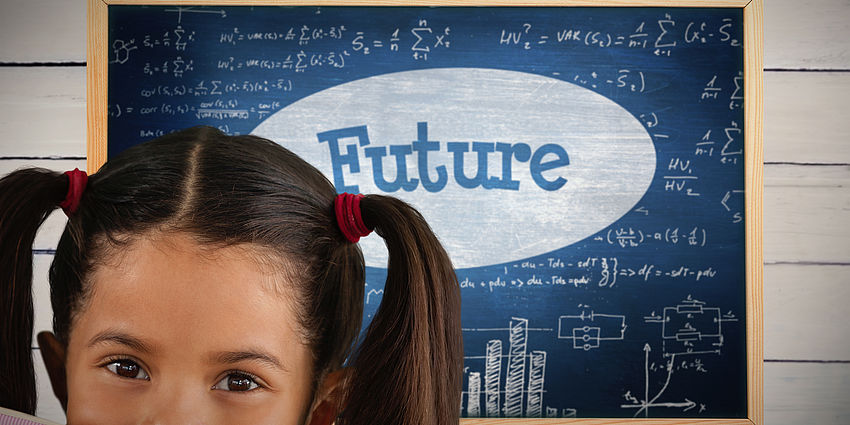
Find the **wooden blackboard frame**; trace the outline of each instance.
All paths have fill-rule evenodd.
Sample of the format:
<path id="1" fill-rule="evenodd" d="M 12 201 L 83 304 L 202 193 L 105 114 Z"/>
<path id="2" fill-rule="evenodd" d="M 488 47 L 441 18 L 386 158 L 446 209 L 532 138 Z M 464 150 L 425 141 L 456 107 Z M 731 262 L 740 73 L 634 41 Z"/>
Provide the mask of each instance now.
<path id="1" fill-rule="evenodd" d="M 467 425 L 500 425 L 523 424 L 535 425 L 578 424 L 596 425 L 625 423 L 656 424 L 747 424 L 760 425 L 764 423 L 763 360 L 763 248 L 762 244 L 763 162 L 763 0 L 536 0 L 409 0 L 401 2 L 381 0 L 97 0 L 87 0 L 87 170 L 93 174 L 105 163 L 107 157 L 108 41 L 108 6 L 113 5 L 205 5 L 228 6 L 259 5 L 384 6 L 444 6 L 601 7 L 709 7 L 742 9 L 744 33 L 744 144 L 746 250 L 746 308 L 747 374 L 747 417 L 731 419 L 626 419 L 622 418 L 552 419 L 461 419 L 460 423 Z"/>

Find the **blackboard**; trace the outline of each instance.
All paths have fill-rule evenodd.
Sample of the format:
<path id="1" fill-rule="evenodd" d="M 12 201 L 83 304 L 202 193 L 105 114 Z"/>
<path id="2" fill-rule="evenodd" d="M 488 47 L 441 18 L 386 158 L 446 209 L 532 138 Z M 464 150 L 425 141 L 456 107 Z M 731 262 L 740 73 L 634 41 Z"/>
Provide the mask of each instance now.
<path id="1" fill-rule="evenodd" d="M 760 256 L 759 212 L 760 184 L 752 159 L 761 157 L 760 122 L 745 106 L 761 93 L 745 45 L 750 17 L 745 8 L 637 7 L 418 7 L 114 5 L 100 12 L 107 23 L 99 65 L 108 70 L 104 116 L 110 157 L 133 145 L 171 131 L 199 124 L 213 125 L 230 134 L 256 134 L 275 140 L 321 168 L 341 192 L 387 193 L 408 200 L 421 209 L 453 257 L 462 289 L 465 356 L 461 417 L 628 418 L 739 418 L 745 423 L 760 422 L 760 319 L 760 273 L 751 259 Z M 380 304 L 385 253 L 378 237 L 361 241 L 367 260 L 366 321 Z"/>

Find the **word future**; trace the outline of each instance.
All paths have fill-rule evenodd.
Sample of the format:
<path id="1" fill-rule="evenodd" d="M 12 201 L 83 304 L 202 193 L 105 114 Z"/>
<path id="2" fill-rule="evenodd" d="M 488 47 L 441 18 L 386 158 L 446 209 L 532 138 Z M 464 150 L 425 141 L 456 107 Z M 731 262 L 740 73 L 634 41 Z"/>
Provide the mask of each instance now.
<path id="1" fill-rule="evenodd" d="M 428 140 L 428 122 L 418 122 L 417 127 L 417 139 L 410 144 L 364 147 L 370 144 L 366 125 L 325 131 L 317 134 L 320 143 L 328 142 L 335 185 L 339 192 L 360 193 L 358 185 L 346 185 L 343 167 L 347 165 L 351 174 L 360 174 L 361 160 L 360 146 L 365 157 L 371 159 L 372 172 L 375 185 L 384 192 L 394 192 L 399 190 L 412 191 L 420 185 L 429 192 L 438 192 L 445 188 L 448 182 L 448 173 L 445 165 L 439 165 L 434 168 L 436 179 L 430 177 L 429 152 L 441 151 L 441 142 Z M 453 173 L 455 182 L 463 188 L 472 189 L 479 187 L 486 189 L 520 190 L 520 181 L 512 178 L 513 161 L 529 163 L 530 174 L 535 184 L 544 190 L 553 191 L 562 188 L 568 180 L 561 176 L 547 178 L 543 176 L 544 172 L 569 165 L 569 158 L 565 149 L 557 144 L 544 144 L 532 152 L 530 145 L 523 143 L 447 142 L 446 149 L 453 157 Z M 389 181 L 384 177 L 383 160 L 389 148 L 389 155 L 396 157 L 396 175 L 394 181 Z M 470 148 L 477 157 L 477 171 L 471 178 L 464 173 L 465 153 L 470 152 Z M 502 160 L 501 176 L 488 176 L 488 163 L 491 155 Z M 418 178 L 408 177 L 407 159 L 413 154 L 417 163 Z M 356 138 L 358 143 L 345 144 L 345 154 L 341 151 L 340 140 Z"/>

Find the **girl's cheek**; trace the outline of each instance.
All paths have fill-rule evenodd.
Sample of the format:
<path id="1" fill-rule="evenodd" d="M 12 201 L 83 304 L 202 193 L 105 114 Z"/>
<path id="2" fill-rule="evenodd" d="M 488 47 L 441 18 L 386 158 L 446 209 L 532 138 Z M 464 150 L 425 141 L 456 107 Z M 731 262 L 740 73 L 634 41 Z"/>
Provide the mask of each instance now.
<path id="1" fill-rule="evenodd" d="M 67 415 L 68 425 L 109 424 L 126 424 L 139 423 L 142 415 L 138 409 L 142 406 L 141 400 L 129 398 L 122 394 L 100 388 L 81 382 L 73 388 L 69 385 L 69 397 Z"/>
<path id="2" fill-rule="evenodd" d="M 222 409 L 209 424 L 220 424 L 220 425 L 241 423 L 261 425 L 297 425 L 303 423 L 303 419 L 299 419 L 299 412 L 290 412 L 283 408 L 271 405 L 259 408 L 249 409 Z"/>
<path id="3" fill-rule="evenodd" d="M 139 410 L 143 404 L 144 392 L 140 387 L 132 388 L 127 385 L 115 385 L 109 382 L 109 378 L 116 379 L 107 375 L 108 371 L 89 368 L 83 369 L 72 367 L 67 370 L 68 403 L 66 415 L 69 425 L 108 424 L 122 424 L 139 423 L 140 414 Z"/>

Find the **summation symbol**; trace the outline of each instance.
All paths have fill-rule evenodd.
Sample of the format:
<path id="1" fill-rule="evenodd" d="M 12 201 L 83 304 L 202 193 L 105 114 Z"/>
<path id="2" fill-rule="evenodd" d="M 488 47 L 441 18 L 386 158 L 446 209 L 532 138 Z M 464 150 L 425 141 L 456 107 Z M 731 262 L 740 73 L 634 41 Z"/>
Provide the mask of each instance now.
<path id="1" fill-rule="evenodd" d="M 721 151 L 721 163 L 730 163 L 734 164 L 737 163 L 737 156 L 743 155 L 743 148 L 742 131 L 737 122 L 732 121 L 731 126 L 724 129 L 724 133 L 726 137 L 726 141 Z"/>
<path id="2" fill-rule="evenodd" d="M 451 32 L 451 28 L 447 26 L 441 31 L 434 31 L 425 19 L 419 19 L 418 26 L 411 29 L 411 33 L 416 39 L 411 47 L 412 57 L 416 60 L 420 60 L 427 61 L 430 52 L 439 48 L 450 48 L 451 42 L 447 39 Z"/>
<path id="3" fill-rule="evenodd" d="M 664 18 L 657 21 L 659 28 L 661 32 L 656 39 L 654 45 L 655 49 L 653 53 L 657 56 L 671 56 L 672 48 L 677 45 L 677 41 L 669 41 L 673 37 L 668 36 L 669 30 L 673 27 L 675 27 L 675 22 L 669 14 L 665 14 Z"/>
<path id="4" fill-rule="evenodd" d="M 737 76 L 733 77 L 733 81 L 735 88 L 733 92 L 730 97 L 729 109 L 732 110 L 742 107 L 743 96 L 741 92 L 743 87 L 742 88 L 743 80 L 743 72 L 739 71 Z"/>

